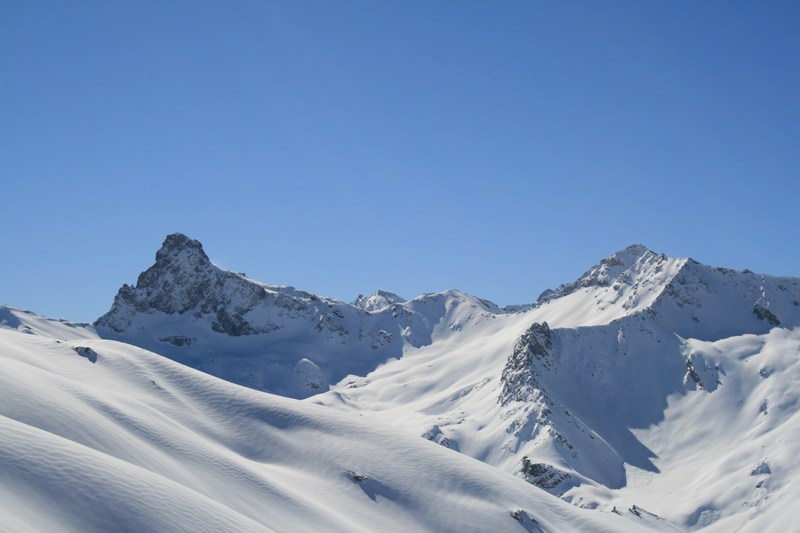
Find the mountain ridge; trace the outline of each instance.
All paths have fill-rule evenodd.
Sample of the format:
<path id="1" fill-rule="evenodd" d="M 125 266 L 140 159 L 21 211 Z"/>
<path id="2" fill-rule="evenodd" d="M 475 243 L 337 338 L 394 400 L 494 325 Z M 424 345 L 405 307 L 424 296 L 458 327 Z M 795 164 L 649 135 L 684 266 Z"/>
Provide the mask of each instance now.
<path id="1" fill-rule="evenodd" d="M 783 439 L 800 438 L 800 427 L 791 415 L 800 398 L 790 387 L 798 371 L 793 358 L 800 350 L 800 280 L 704 265 L 690 258 L 671 258 L 634 244 L 599 261 L 573 282 L 546 291 L 531 305 L 502 307 L 455 289 L 405 299 L 383 290 L 349 304 L 289 287 L 269 285 L 214 266 L 198 241 L 173 233 L 156 254 L 156 263 L 140 275 L 135 286 L 122 286 L 110 311 L 89 328 L 0 307 L 0 328 L 57 338 L 108 338 L 145 348 L 226 380 L 346 412 L 431 441 L 520 478 L 577 506 L 646 516 L 643 506 L 688 531 L 705 525 L 710 531 L 763 530 L 765 511 L 788 494 L 787 473 L 800 469 L 781 448 L 770 447 L 764 430 Z M 674 446 L 665 433 L 693 434 L 714 409 L 743 435 L 740 443 L 700 432 L 713 446 L 707 449 L 679 436 Z M 683 450 L 692 450 L 694 469 L 719 477 L 738 489 L 726 492 L 711 480 L 694 480 L 684 464 Z M 689 486 L 683 497 L 664 495 L 657 499 L 642 479 L 661 487 Z M 713 448 L 728 450 L 730 471 L 717 463 Z M 103 357 L 85 349 L 75 352 L 94 364 Z"/>
<path id="2" fill-rule="evenodd" d="M 181 234 L 168 235 L 156 256 L 156 262 L 139 276 L 136 286 L 122 285 L 109 311 L 93 324 L 104 337 L 125 341 L 159 352 L 183 363 L 240 384 L 289 396 L 302 397 L 318 393 L 325 383 L 337 382 L 350 373 L 364 375 L 389 359 L 400 357 L 405 345 L 419 346 L 432 342 L 432 334 L 442 321 L 447 321 L 446 327 L 458 328 L 474 317 L 501 311 L 494 304 L 455 290 L 426 294 L 407 301 L 385 292 L 380 296 L 389 304 L 372 310 L 288 287 L 269 285 L 217 267 L 209 259 L 199 242 Z M 298 373 L 306 375 L 309 369 L 317 376 L 309 382 L 297 379 Z"/>
<path id="3" fill-rule="evenodd" d="M 278 385 L 298 372 L 297 364 L 320 375 L 313 383 L 335 383 L 349 374 L 364 375 L 388 360 L 400 357 L 407 347 L 417 348 L 434 342 L 434 338 L 463 330 L 469 322 L 493 320 L 508 314 L 523 314 L 532 322 L 546 321 L 555 328 L 608 324 L 620 318 L 643 312 L 659 314 L 661 321 L 683 337 L 716 338 L 743 332 L 762 333 L 783 320 L 789 324 L 800 323 L 800 309 L 797 304 L 789 305 L 781 293 L 797 287 L 797 279 L 762 276 L 757 288 L 754 274 L 703 266 L 691 259 L 675 259 L 653 252 L 641 244 L 634 244 L 599 261 L 575 281 L 546 292 L 531 305 L 501 308 L 489 301 L 454 289 L 406 300 L 393 293 L 384 290 L 348 303 L 284 286 L 270 285 L 215 266 L 198 241 L 179 233 L 168 235 L 156 255 L 156 263 L 141 273 L 135 286 L 122 285 L 109 311 L 95 322 L 95 327 L 105 336 L 146 347 L 239 384 L 301 398 L 321 391 L 316 387 Z M 723 323 L 699 304 L 698 293 L 718 290 L 725 301 L 717 306 L 741 308 L 740 300 L 752 299 L 751 309 L 731 323 Z M 223 350 L 227 352 L 228 362 L 211 361 Z M 724 286 L 737 284 L 735 296 Z M 749 276 L 745 284 L 738 279 Z"/>

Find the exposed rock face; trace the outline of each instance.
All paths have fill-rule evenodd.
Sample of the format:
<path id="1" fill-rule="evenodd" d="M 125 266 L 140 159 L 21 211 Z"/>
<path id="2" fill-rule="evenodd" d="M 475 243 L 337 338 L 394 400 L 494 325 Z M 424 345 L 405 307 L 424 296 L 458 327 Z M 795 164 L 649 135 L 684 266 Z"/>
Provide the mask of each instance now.
<path id="1" fill-rule="evenodd" d="M 89 347 L 81 346 L 77 346 L 72 349 L 77 353 L 77 354 L 88 359 L 93 363 L 96 363 L 97 359 L 97 352 Z"/>
<path id="2" fill-rule="evenodd" d="M 432 427 L 422 434 L 422 437 L 426 439 L 436 443 L 447 448 L 458 450 L 458 446 L 448 438 L 444 434 L 439 425 L 434 424 Z"/>
<path id="3" fill-rule="evenodd" d="M 537 486 L 545 490 L 551 491 L 558 488 L 559 484 L 571 478 L 570 474 L 545 463 L 534 463 L 526 456 L 524 456 L 520 468 L 520 473 L 528 482 Z"/>
<path id="4" fill-rule="evenodd" d="M 769 310 L 769 308 L 764 306 L 759 303 L 755 303 L 753 309 L 753 313 L 758 319 L 766 321 L 770 324 L 774 326 L 779 326 L 781 323 L 777 316 Z"/>
<path id="5" fill-rule="evenodd" d="M 519 401 L 523 402 L 532 400 L 539 393 L 539 383 L 534 366 L 534 358 L 542 361 L 545 367 L 552 367 L 552 335 L 548 323 L 533 323 L 528 330 L 518 339 L 503 371 L 501 378 L 503 388 L 499 398 L 500 405 L 506 405 L 514 401 Z"/>
<path id="6" fill-rule="evenodd" d="M 509 453 L 516 453 L 523 446 L 535 450 L 540 443 L 551 442 L 566 456 L 576 460 L 578 456 L 573 445 L 560 428 L 578 426 L 573 420 L 567 420 L 572 416 L 563 404 L 550 396 L 547 390 L 547 380 L 557 371 L 554 358 L 553 333 L 547 322 L 532 324 L 517 340 L 501 376 L 502 389 L 498 398 L 503 413 L 501 417 L 507 421 L 507 436 L 503 446 Z M 556 494 L 560 493 L 561 483 L 570 479 L 570 475 L 548 464 L 534 462 L 524 456 L 518 474 L 529 482 Z M 577 428 L 585 433 L 586 427 Z"/>
<path id="7" fill-rule="evenodd" d="M 199 242 L 177 233 L 168 236 L 156 254 L 156 263 L 139 276 L 135 287 L 125 285 L 121 288 L 109 313 L 97 320 L 96 324 L 118 332 L 124 331 L 130 324 L 130 311 L 145 313 L 183 314 L 190 312 L 197 318 L 210 317 L 213 330 L 235 336 L 264 333 L 275 328 L 265 325 L 258 326 L 250 323 L 242 316 L 267 298 L 264 288 L 248 280 L 241 275 L 219 269 L 212 264 Z"/>
<path id="8" fill-rule="evenodd" d="M 712 393 L 721 383 L 720 378 L 719 366 L 710 363 L 695 353 L 690 352 L 684 355 L 686 362 L 687 371 L 683 380 L 686 385 L 690 385 L 692 381 L 698 389 L 705 390 Z"/>

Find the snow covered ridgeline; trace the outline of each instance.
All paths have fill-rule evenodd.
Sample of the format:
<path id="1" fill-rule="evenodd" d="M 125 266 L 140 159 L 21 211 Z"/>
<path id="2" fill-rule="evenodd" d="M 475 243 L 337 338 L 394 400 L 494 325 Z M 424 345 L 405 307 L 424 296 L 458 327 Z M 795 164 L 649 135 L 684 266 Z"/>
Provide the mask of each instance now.
<path id="1" fill-rule="evenodd" d="M 574 282 L 543 292 L 533 307 L 541 310 L 533 315 L 561 327 L 575 327 L 607 324 L 622 317 L 645 311 L 658 318 L 665 327 L 681 332 L 682 336 L 696 336 L 700 338 L 719 338 L 746 332 L 762 333 L 779 324 L 797 324 L 800 320 L 800 279 L 756 274 L 748 270 L 741 271 L 704 265 L 692 259 L 671 258 L 651 251 L 637 243 L 602 260 Z"/>
<path id="2" fill-rule="evenodd" d="M 642 434 L 642 428 L 659 427 L 672 399 L 706 395 L 726 385 L 726 365 L 717 358 L 686 348 L 692 339 L 712 341 L 749 334 L 764 334 L 777 325 L 792 328 L 800 323 L 798 279 L 765 276 L 705 266 L 690 259 L 673 259 L 635 244 L 599 262 L 576 281 L 545 293 L 533 304 L 508 313 L 493 304 L 453 290 L 407 301 L 384 291 L 348 304 L 288 288 L 268 285 L 213 267 L 198 243 L 182 236 L 169 236 L 154 265 L 133 288 L 123 289 L 110 313 L 97 322 L 101 334 L 156 350 L 191 366 L 252 387 L 302 398 L 332 389 L 329 396 L 315 397 L 317 402 L 374 416 L 510 472 L 580 505 L 603 506 L 614 500 L 598 490 L 624 491 L 641 472 L 654 475 L 665 470 L 658 461 L 666 461 Z M 532 324 L 548 325 L 550 345 L 540 338 L 541 349 L 523 341 Z M 159 300 L 174 301 L 182 307 L 164 307 Z M 688 526 L 693 519 L 677 517 Z"/>
<path id="3" fill-rule="evenodd" d="M 406 300 L 396 294 L 387 291 L 379 290 L 372 294 L 373 295 L 365 296 L 360 294 L 352 304 L 369 312 L 375 312 L 386 308 L 394 304 L 404 303 Z"/>
<path id="4" fill-rule="evenodd" d="M 544 293 L 536 303 L 507 310 L 455 290 L 404 301 L 387 292 L 358 300 L 355 306 L 285 287 L 271 286 L 213 267 L 197 241 L 173 234 L 158 253 L 155 265 L 141 276 L 136 287 L 123 287 L 111 311 L 97 322 L 100 334 L 153 348 L 191 366 L 255 387 L 299 397 L 314 395 L 313 402 L 360 414 L 375 423 L 397 426 L 396 432 L 415 434 L 520 477 L 579 506 L 600 508 L 634 517 L 648 527 L 667 527 L 644 508 L 687 529 L 763 531 L 769 523 L 791 530 L 793 493 L 788 482 L 798 470 L 797 391 L 799 281 L 705 266 L 689 259 L 671 259 L 636 245 L 604 259 L 575 282 Z M 54 339 L 83 339 L 65 350 L 88 368 L 101 368 L 108 359 L 103 349 L 86 340 L 96 338 L 91 328 L 0 308 L 2 327 Z M 342 464 L 344 478 L 372 499 L 376 474 Z M 534 530 L 542 522 L 525 506 L 508 511 L 515 525 Z M 367 346 L 370 336 L 387 341 Z"/>
<path id="5" fill-rule="evenodd" d="M 660 428 L 667 423 L 680 434 L 697 434 L 693 426 L 707 423 L 693 413 L 711 414 L 713 410 L 742 416 L 735 425 L 741 433 L 722 433 L 718 448 L 691 443 L 692 452 L 703 465 L 719 463 L 718 450 L 728 450 L 731 483 L 746 483 L 760 458 L 738 453 L 738 449 L 751 448 L 764 419 L 756 413 L 769 411 L 770 400 L 761 399 L 765 387 L 784 387 L 796 378 L 787 376 L 785 385 L 765 382 L 762 375 L 775 376 L 770 370 L 742 364 L 741 357 L 697 347 L 715 341 L 728 347 L 749 346 L 754 333 L 767 340 L 798 327 L 799 280 L 704 266 L 690 259 L 671 259 L 635 245 L 603 261 L 575 282 L 545 294 L 529 310 L 471 326 L 412 351 L 361 379 L 341 384 L 315 402 L 368 414 L 516 474 L 580 506 L 626 509 L 639 505 L 688 528 L 715 523 L 721 532 L 733 524 L 746 525 L 745 530 L 760 531 L 770 519 L 763 506 L 787 487 L 758 482 L 759 496 L 748 496 L 738 502 L 713 478 L 688 478 L 683 451 L 667 444 L 672 437 Z M 648 493 L 641 479 L 658 480 L 665 492 L 677 495 L 640 498 L 631 486 Z M 789 357 L 797 357 L 796 332 L 777 344 Z M 788 418 L 778 422 L 784 435 L 797 435 L 797 426 Z M 800 396 L 791 392 L 781 405 L 796 405 Z M 739 407 L 752 404 L 758 407 L 752 412 Z M 789 461 L 788 469 L 796 470 L 798 461 Z"/>
<path id="6" fill-rule="evenodd" d="M 549 328 L 547 322 L 535 323 L 517 341 L 501 376 L 500 417 L 513 420 L 508 429 L 514 439 L 503 439 L 502 448 L 515 451 L 518 471 L 530 478 L 526 464 L 536 459 L 543 470 L 568 473 L 546 476 L 540 485 L 560 494 L 568 492 L 576 480 L 619 489 L 627 484 L 626 468 L 631 466 L 654 473 L 658 470 L 652 461 L 658 456 L 637 438 L 632 429 L 649 427 L 662 421 L 669 399 L 696 389 L 711 393 L 726 381 L 726 366 L 719 358 L 689 349 L 691 339 L 716 340 L 755 333 L 765 333 L 780 323 L 793 328 L 800 325 L 800 279 L 771 277 L 706 266 L 692 260 L 672 260 L 635 245 L 599 263 L 577 281 L 546 296 L 529 316 L 559 322 L 562 316 L 569 327 Z M 606 324 L 574 325 L 575 316 L 567 311 L 577 305 L 596 309 L 601 316 L 612 310 L 615 318 Z M 448 434 L 443 424 L 444 436 L 457 443 L 458 439 Z M 573 481 L 559 486 L 552 478 Z"/>
<path id="7" fill-rule="evenodd" d="M 645 311 L 657 315 L 661 326 L 684 337 L 715 338 L 741 332 L 763 332 L 782 321 L 795 324 L 799 312 L 796 280 L 765 277 L 706 267 L 689 260 L 668 258 L 636 244 L 605 259 L 574 282 L 546 292 L 533 305 L 501 309 L 490 302 L 453 290 L 407 300 L 384 290 L 349 304 L 288 287 L 269 285 L 214 266 L 199 242 L 181 234 L 168 235 L 156 256 L 155 264 L 140 275 L 135 286 L 123 285 L 110 310 L 95 323 L 102 337 L 120 340 L 150 349 L 200 370 L 249 387 L 300 398 L 324 392 L 348 375 L 364 376 L 387 361 L 401 357 L 410 349 L 426 346 L 463 331 L 462 340 L 481 333 L 482 323 L 495 322 L 498 328 L 517 321 L 507 311 L 525 316 L 528 323 L 546 321 L 556 328 L 600 325 Z"/>
<path id="8" fill-rule="evenodd" d="M 220 269 L 211 262 L 199 242 L 179 233 L 168 236 L 156 254 L 156 263 L 141 274 L 135 286 L 123 285 L 108 313 L 98 319 L 95 325 L 101 336 L 142 346 L 219 377 L 254 388 L 294 397 L 306 397 L 323 391 L 349 374 L 365 375 L 387 359 L 400 357 L 405 346 L 419 346 L 431 343 L 435 331 L 444 323 L 445 327 L 460 328 L 467 322 L 501 312 L 495 305 L 457 291 L 425 295 L 408 302 L 389 292 L 381 291 L 350 304 L 287 287 L 270 285 L 252 280 L 241 274 Z"/>
<path id="9" fill-rule="evenodd" d="M 131 345 L 95 338 L 87 328 L 77 340 L 62 340 L 74 335 L 74 327 L 6 308 L 7 318 L 0 331 L 0 530 L 14 531 L 394 531 L 646 531 L 664 525 L 655 520 L 578 509 L 496 469 L 376 422 L 307 403 L 246 389 L 198 372 Z M 39 329 L 39 321 L 50 327 L 28 335 L 18 328 Z M 90 362 L 81 352 L 95 354 Z"/>

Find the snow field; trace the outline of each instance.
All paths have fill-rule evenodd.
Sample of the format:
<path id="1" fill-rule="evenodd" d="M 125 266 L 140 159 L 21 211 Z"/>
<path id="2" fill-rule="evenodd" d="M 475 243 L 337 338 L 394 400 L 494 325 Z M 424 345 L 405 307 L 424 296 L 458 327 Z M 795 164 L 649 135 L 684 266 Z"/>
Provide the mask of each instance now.
<path id="1" fill-rule="evenodd" d="M 71 530 L 202 531 L 409 531 L 516 531 L 535 530 L 532 522 L 517 522 L 511 514 L 520 509 L 535 519 L 542 531 L 635 531 L 636 524 L 614 514 L 582 511 L 488 465 L 351 414 L 242 388 L 182 366 L 150 352 L 114 341 L 86 339 L 67 341 L 0 329 L 0 472 L 0 515 L 5 528 L 15 531 Z M 74 352 L 77 345 L 91 348 L 97 355 L 96 364 Z"/>

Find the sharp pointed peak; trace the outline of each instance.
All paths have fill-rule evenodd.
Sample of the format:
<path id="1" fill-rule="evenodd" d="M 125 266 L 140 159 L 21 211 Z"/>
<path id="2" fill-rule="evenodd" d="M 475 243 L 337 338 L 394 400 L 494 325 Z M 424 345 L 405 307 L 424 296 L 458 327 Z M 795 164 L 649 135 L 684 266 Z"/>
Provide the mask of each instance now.
<path id="1" fill-rule="evenodd" d="M 536 302 L 541 303 L 568 295 L 583 287 L 602 287 L 609 286 L 616 282 L 628 285 L 634 283 L 637 278 L 644 276 L 654 268 L 658 271 L 662 268 L 658 266 L 672 259 L 665 255 L 657 253 L 640 243 L 634 243 L 604 258 L 588 270 L 574 282 L 563 285 L 554 290 L 543 292 Z"/>
<path id="2" fill-rule="evenodd" d="M 167 235 L 161 247 L 156 254 L 156 262 L 162 261 L 181 253 L 187 251 L 196 253 L 206 260 L 209 258 L 204 251 L 201 243 L 197 240 L 191 238 L 182 233 L 177 232 Z"/>
<path id="3" fill-rule="evenodd" d="M 644 245 L 639 243 L 635 243 L 615 252 L 608 257 L 610 258 L 614 257 L 621 258 L 638 258 L 648 254 L 659 255 Z"/>
<path id="4" fill-rule="evenodd" d="M 640 253 L 638 254 L 649 252 L 653 252 L 649 248 L 644 245 L 640 243 L 633 243 L 619 252 L 632 253 Z"/>
<path id="5" fill-rule="evenodd" d="M 376 311 L 393 304 L 405 302 L 407 300 L 396 294 L 388 291 L 378 290 L 377 291 L 367 296 L 360 294 L 352 304 L 365 310 L 370 311 Z"/>
<path id="6" fill-rule="evenodd" d="M 389 297 L 395 299 L 399 301 L 405 301 L 405 299 L 395 293 L 392 292 L 379 289 L 372 295 L 376 296 Z"/>

